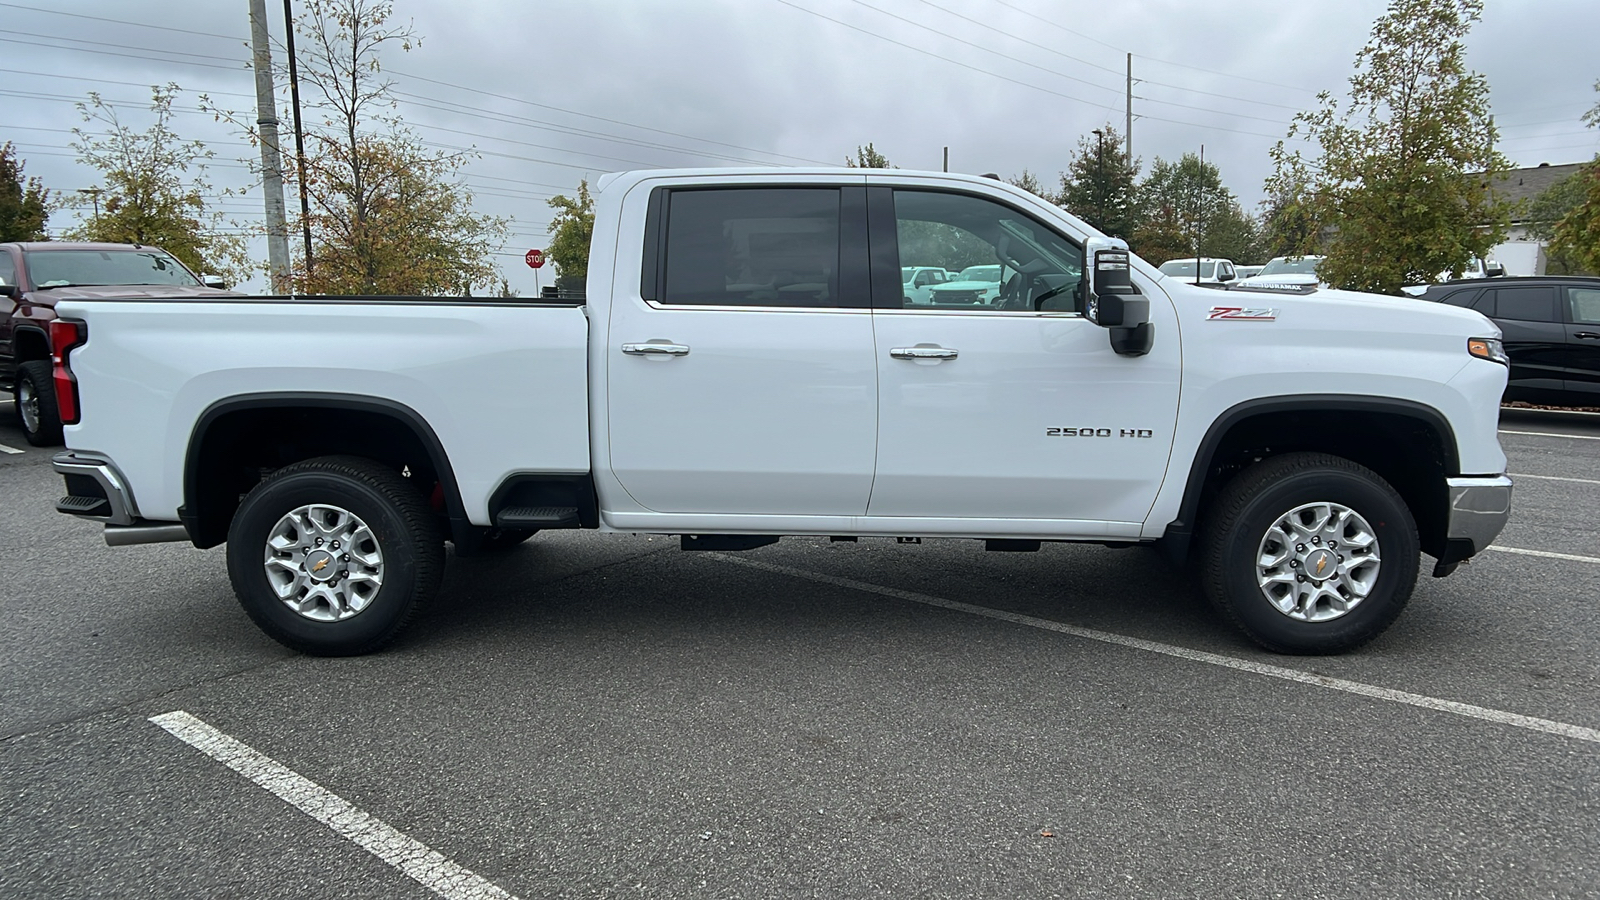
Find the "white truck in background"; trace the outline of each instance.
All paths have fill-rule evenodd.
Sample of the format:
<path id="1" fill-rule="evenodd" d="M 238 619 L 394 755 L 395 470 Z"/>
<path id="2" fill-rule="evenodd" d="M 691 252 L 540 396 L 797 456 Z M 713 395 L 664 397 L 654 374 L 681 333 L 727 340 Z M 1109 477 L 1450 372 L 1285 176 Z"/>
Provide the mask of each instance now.
<path id="1" fill-rule="evenodd" d="M 277 641 L 316 654 L 368 653 L 394 638 L 438 588 L 447 540 L 461 556 L 504 548 L 549 528 L 680 534 L 685 549 L 747 550 L 788 536 L 974 538 L 999 551 L 1035 550 L 1045 541 L 1159 545 L 1174 560 L 1196 557 L 1195 573 L 1215 606 L 1260 645 L 1285 653 L 1340 653 L 1374 638 L 1402 613 L 1426 552 L 1440 577 L 1489 545 L 1508 518 L 1511 486 L 1495 430 L 1507 369 L 1494 324 L 1471 310 L 1334 291 L 1197 288 L 1161 275 L 1117 242 L 1033 195 L 988 178 L 894 170 L 728 169 L 630 172 L 600 179 L 585 305 L 480 299 L 332 297 L 62 301 L 54 376 L 68 406 L 62 511 L 103 523 L 109 544 L 183 539 L 202 549 L 225 544 L 231 580 L 244 610 Z M 996 295 L 906 301 L 898 240 L 921 231 L 948 236 L 952 255 L 991 254 L 1002 275 Z"/>

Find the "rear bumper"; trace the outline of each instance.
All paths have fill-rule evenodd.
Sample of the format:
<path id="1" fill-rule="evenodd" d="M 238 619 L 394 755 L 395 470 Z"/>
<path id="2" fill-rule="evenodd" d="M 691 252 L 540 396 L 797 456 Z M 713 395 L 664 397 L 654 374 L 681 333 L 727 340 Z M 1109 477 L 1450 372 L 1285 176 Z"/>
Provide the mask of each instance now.
<path id="1" fill-rule="evenodd" d="M 188 530 L 181 523 L 153 522 L 141 518 L 127 481 L 108 458 L 65 450 L 52 458 L 53 469 L 64 477 L 67 493 L 56 504 L 57 511 L 104 524 L 104 539 L 109 546 L 189 540 Z"/>
<path id="2" fill-rule="evenodd" d="M 1513 482 L 1508 476 L 1500 475 L 1480 477 L 1454 477 L 1447 480 L 1449 500 L 1447 538 L 1452 542 L 1461 541 L 1470 543 L 1471 549 L 1463 558 L 1484 551 L 1499 534 L 1509 519 Z"/>

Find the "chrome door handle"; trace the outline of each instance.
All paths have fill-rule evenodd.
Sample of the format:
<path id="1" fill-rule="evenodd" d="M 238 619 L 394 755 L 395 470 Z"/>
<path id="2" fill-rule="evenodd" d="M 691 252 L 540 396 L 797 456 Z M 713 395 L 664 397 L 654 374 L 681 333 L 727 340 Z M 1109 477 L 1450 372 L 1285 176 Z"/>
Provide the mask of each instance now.
<path id="1" fill-rule="evenodd" d="M 624 343 L 621 347 L 623 353 L 628 355 L 643 356 L 687 356 L 691 349 L 685 345 L 666 343 Z"/>
<path id="2" fill-rule="evenodd" d="M 912 360 L 923 359 L 953 359 L 958 357 L 958 350 L 948 348 L 919 346 L 907 348 L 894 348 L 889 351 L 891 358 Z"/>
<path id="3" fill-rule="evenodd" d="M 1600 339 L 1600 333 L 1588 332 L 1576 332 L 1574 336 L 1580 339 Z"/>

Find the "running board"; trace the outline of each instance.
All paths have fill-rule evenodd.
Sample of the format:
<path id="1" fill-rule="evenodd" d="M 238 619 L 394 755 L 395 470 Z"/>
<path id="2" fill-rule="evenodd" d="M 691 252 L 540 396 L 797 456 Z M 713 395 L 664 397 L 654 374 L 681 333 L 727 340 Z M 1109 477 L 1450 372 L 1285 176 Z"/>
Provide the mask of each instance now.
<path id="1" fill-rule="evenodd" d="M 503 528 L 518 528 L 547 529 L 578 528 L 580 521 L 578 509 L 574 507 L 540 506 L 542 507 L 512 507 L 501 510 L 494 518 L 494 525 Z"/>

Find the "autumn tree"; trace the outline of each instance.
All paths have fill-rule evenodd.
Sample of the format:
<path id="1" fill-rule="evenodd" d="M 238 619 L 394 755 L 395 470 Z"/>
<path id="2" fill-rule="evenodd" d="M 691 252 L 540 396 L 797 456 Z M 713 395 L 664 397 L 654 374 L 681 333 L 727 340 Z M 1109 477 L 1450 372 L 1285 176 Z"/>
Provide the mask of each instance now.
<path id="1" fill-rule="evenodd" d="M 1138 161 L 1129 159 L 1124 137 L 1108 123 L 1096 130 L 1100 133 L 1080 137 L 1075 154 L 1066 171 L 1060 174 L 1060 190 L 1056 200 L 1062 207 L 1108 235 L 1129 239 L 1134 233 L 1141 218 L 1137 185 Z"/>
<path id="2" fill-rule="evenodd" d="M 215 155 L 199 140 L 184 140 L 172 126 L 172 104 L 180 89 L 172 83 L 152 89 L 151 124 L 141 132 L 123 121 L 115 108 L 93 92 L 77 108 L 84 122 L 96 125 L 94 131 L 74 127 L 71 143 L 80 162 L 101 172 L 99 213 L 67 233 L 70 239 L 152 245 L 167 251 L 196 273 L 219 274 L 232 283 L 246 279 L 255 269 L 242 236 L 228 227 L 220 210 L 208 206 L 207 199 L 213 189 L 206 176 L 206 162 Z"/>
<path id="3" fill-rule="evenodd" d="M 506 220 L 474 213 L 472 193 L 458 177 L 468 155 L 428 149 L 400 120 L 390 82 L 382 73 L 380 54 L 387 49 L 410 50 L 421 41 L 410 27 L 390 24 L 394 4 L 388 0 L 305 0 L 294 25 L 299 35 L 299 75 L 310 118 L 321 117 L 306 128 L 307 156 L 303 173 L 291 165 L 290 182 L 304 178 L 310 202 L 311 258 L 301 250 L 292 274 L 298 289 L 310 293 L 443 294 L 497 289 L 502 279 L 491 254 L 504 243 L 508 230 Z"/>
<path id="4" fill-rule="evenodd" d="M 846 158 L 846 166 L 854 168 L 878 168 L 882 169 L 895 168 L 884 155 L 877 151 L 870 141 L 867 145 L 858 147 L 855 159 Z"/>
<path id="5" fill-rule="evenodd" d="M 1310 157 L 1279 142 L 1271 153 L 1275 169 L 1266 186 L 1269 196 L 1305 185 L 1305 209 L 1313 226 L 1299 251 L 1310 252 L 1318 235 L 1325 235 L 1321 276 L 1337 286 L 1391 294 L 1404 285 L 1433 280 L 1440 271 L 1461 272 L 1473 256 L 1482 257 L 1504 237 L 1511 205 L 1489 189 L 1493 176 L 1509 167 L 1509 161 L 1494 148 L 1496 132 L 1489 114 L 1489 87 L 1484 77 L 1465 68 L 1464 39 L 1482 13 L 1483 0 L 1392 0 L 1387 12 L 1374 23 L 1368 44 L 1358 52 L 1347 104 L 1323 91 L 1317 109 L 1296 115 L 1287 139 L 1304 138 L 1318 148 Z"/>
<path id="6" fill-rule="evenodd" d="M 1020 174 L 1005 180 L 1011 185 L 1040 197 L 1050 202 L 1055 202 L 1055 198 L 1040 182 L 1037 176 L 1025 168 Z"/>
<path id="7" fill-rule="evenodd" d="M 24 178 L 25 162 L 17 157 L 13 143 L 7 142 L 0 149 L 0 242 L 44 240 L 46 236 L 45 226 L 47 221 L 50 202 L 50 193 L 37 178 Z"/>
<path id="8" fill-rule="evenodd" d="M 558 288 L 562 290 L 582 290 L 586 283 L 587 268 L 594 221 L 594 204 L 586 180 L 581 181 L 575 198 L 561 195 L 550 198 L 547 202 L 557 213 L 548 226 L 548 232 L 553 236 L 546 253 L 556 266 Z"/>
<path id="9" fill-rule="evenodd" d="M 1137 192 L 1137 204 L 1145 215 L 1133 232 L 1129 245 L 1143 258 L 1155 264 L 1181 257 L 1208 256 L 1240 261 L 1260 257 L 1255 223 L 1243 212 L 1233 194 L 1223 184 L 1218 166 L 1201 160 L 1197 154 L 1184 154 L 1176 163 L 1157 158 Z"/>
<path id="10" fill-rule="evenodd" d="M 1570 271 L 1600 272 L 1600 153 L 1592 161 L 1566 180 L 1571 183 L 1566 189 L 1568 196 L 1562 199 L 1570 203 L 1551 232 L 1550 250 L 1553 257 L 1569 267 Z M 1590 127 L 1600 127 L 1600 102 L 1582 117 Z M 1594 87 L 1600 92 L 1600 81 Z"/>

